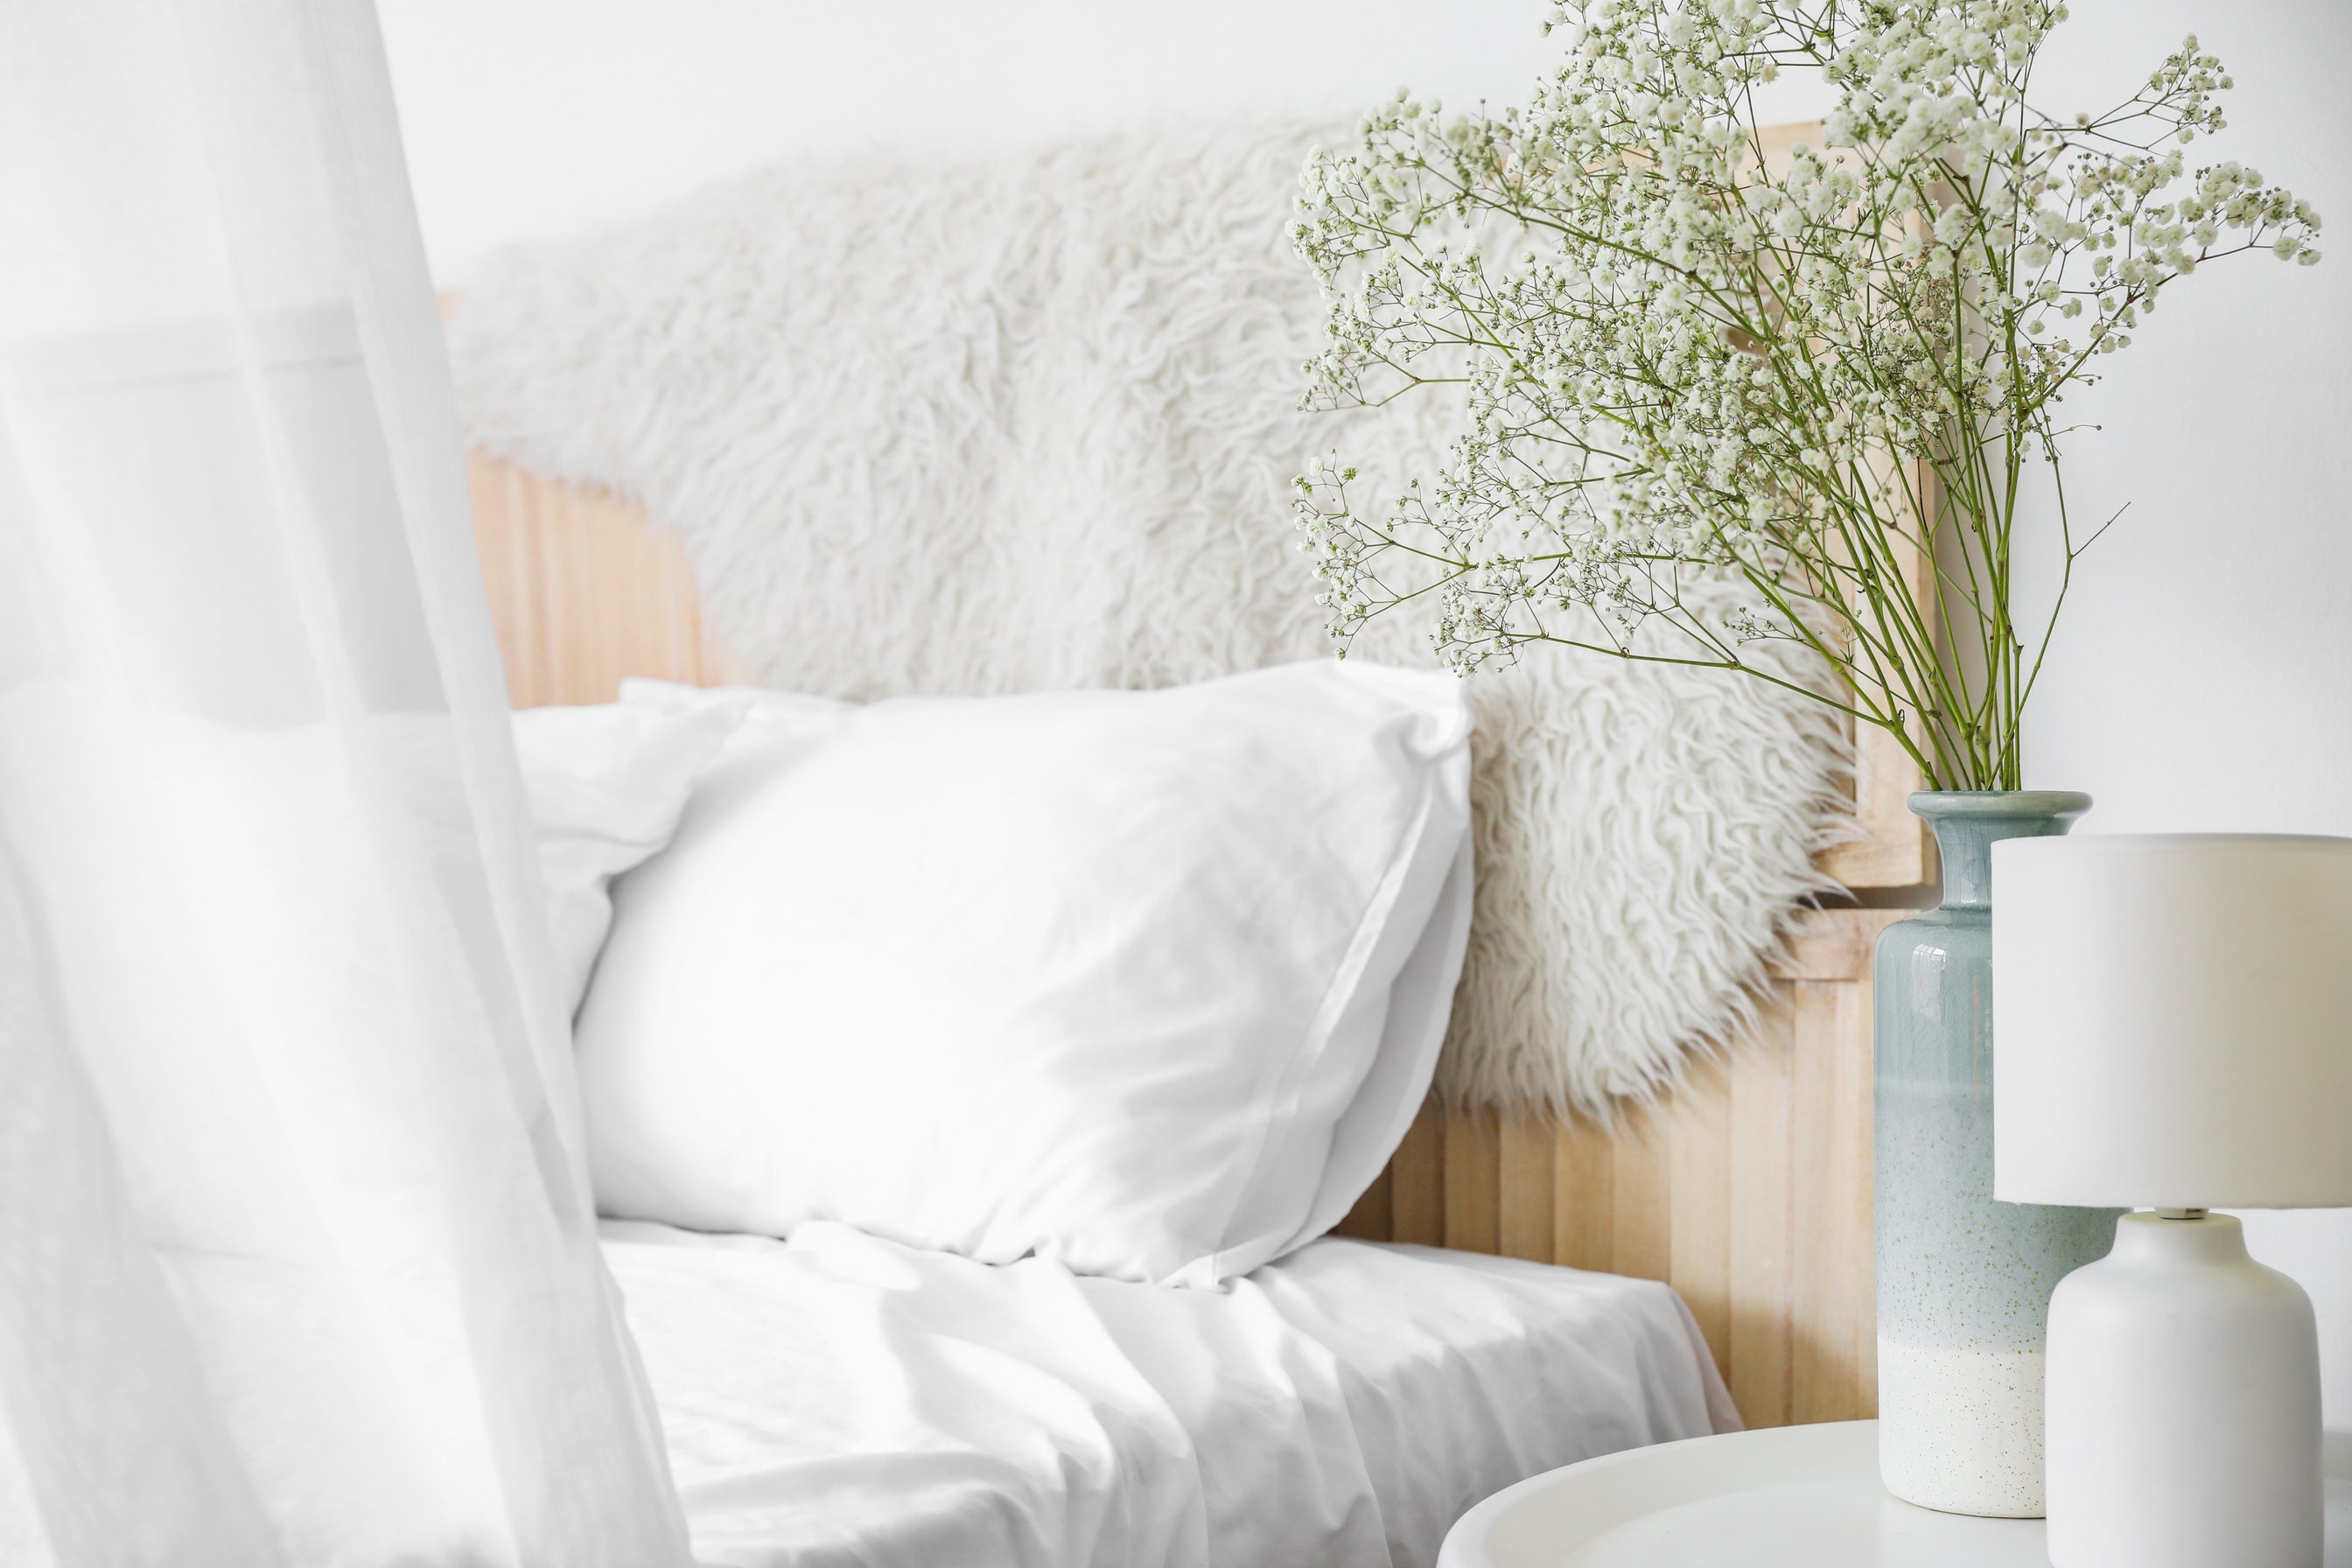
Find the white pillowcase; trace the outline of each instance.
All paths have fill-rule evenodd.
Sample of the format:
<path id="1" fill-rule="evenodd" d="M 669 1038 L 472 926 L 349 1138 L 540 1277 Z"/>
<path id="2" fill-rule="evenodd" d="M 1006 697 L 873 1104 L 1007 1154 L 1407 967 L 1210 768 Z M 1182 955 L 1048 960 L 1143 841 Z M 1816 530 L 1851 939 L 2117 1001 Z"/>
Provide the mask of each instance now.
<path id="1" fill-rule="evenodd" d="M 738 693 L 680 708 L 639 704 L 533 708 L 516 711 L 511 717 L 528 807 L 534 827 L 556 963 L 567 1016 L 576 1012 L 610 926 L 609 884 L 614 876 L 638 864 L 667 844 L 698 776 L 749 710 L 751 694 Z"/>
<path id="2" fill-rule="evenodd" d="M 806 1219 L 840 1219 L 877 1236 L 999 1263 L 1039 1254 L 1083 1273 L 1198 1286 L 1244 1272 L 1328 1231 L 1377 1175 L 1425 1095 L 1460 969 L 1469 915 L 1468 710 L 1454 678 L 1322 660 L 1168 690 L 849 703 L 761 692 L 701 782 L 669 848 L 619 880 L 614 924 L 576 1030 L 592 1171 L 604 1212 L 707 1230 L 786 1235 Z M 668 715 L 746 698 L 635 682 L 624 701 Z"/>

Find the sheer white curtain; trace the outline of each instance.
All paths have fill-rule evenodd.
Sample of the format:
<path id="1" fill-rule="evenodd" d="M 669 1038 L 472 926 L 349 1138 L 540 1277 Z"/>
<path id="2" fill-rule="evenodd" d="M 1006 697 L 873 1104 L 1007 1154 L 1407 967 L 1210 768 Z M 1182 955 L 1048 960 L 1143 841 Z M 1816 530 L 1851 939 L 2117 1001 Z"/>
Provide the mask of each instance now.
<path id="1" fill-rule="evenodd" d="M 687 1554 L 649 1403 L 594 1243 L 561 1017 L 467 516 L 454 414 L 369 0 L 0 0 L 0 1562 L 123 1568 L 353 1564 L 658 1568 Z"/>

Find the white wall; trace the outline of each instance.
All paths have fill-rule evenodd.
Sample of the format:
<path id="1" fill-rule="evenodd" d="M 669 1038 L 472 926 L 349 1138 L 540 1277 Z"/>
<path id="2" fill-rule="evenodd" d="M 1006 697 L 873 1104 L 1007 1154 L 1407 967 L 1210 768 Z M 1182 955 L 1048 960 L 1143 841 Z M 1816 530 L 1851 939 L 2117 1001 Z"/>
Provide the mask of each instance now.
<path id="1" fill-rule="evenodd" d="M 1401 84 L 1465 100 L 1521 92 L 1541 59 L 1541 0 L 1196 0 L 1149 6 L 1132 0 L 379 0 L 426 239 L 440 279 L 451 284 L 499 244 L 552 236 L 626 213 L 785 153 L 874 144 L 924 150 L 1009 143 L 1182 113 L 1354 109 Z"/>
<path id="2" fill-rule="evenodd" d="M 2097 803 L 2084 827 L 2103 831 L 2268 830 L 2352 835 L 2352 9 L 2335 0 L 2078 0 L 2036 83 L 2053 107 L 2098 106 L 2094 88 L 2126 81 L 2191 30 L 2234 74 L 2229 127 L 2197 161 L 2238 157 L 2313 201 L 2327 222 L 2321 265 L 2302 269 L 2248 255 L 2180 283 L 2103 384 L 2072 402 L 2074 416 L 2106 426 L 2072 438 L 2065 465 L 2071 514 L 2102 519 L 2128 501 L 2130 511 L 2079 564 L 2048 683 L 2029 715 L 2028 784 L 2091 791 Z M 2352 1213 L 2248 1215 L 2253 1250 L 2302 1279 L 2320 1307 L 2330 1424 L 2352 1427 Z"/>
<path id="3" fill-rule="evenodd" d="M 842 5 L 836 0 L 380 0 L 428 246 L 444 283 L 458 283 L 488 251 L 625 215 L 779 154 L 871 143 L 929 149 L 1010 142 L 1186 112 L 1349 108 L 1404 82 L 1455 100 L 1514 97 L 1546 62 L 1541 0 L 1192 0 L 1181 6 L 1081 0 Z M 2083 564 L 2055 663 L 2033 715 L 2029 783 L 2093 791 L 2099 829 L 2264 828 L 2352 834 L 2352 520 L 2346 515 L 2352 425 L 2352 252 L 2306 270 L 2249 256 L 2184 283 L 2075 413 L 2108 427 L 2074 438 L 2066 473 L 2079 516 L 2133 509 Z M 2352 234 L 2352 10 L 2336 0 L 2079 0 L 2036 85 L 2051 108 L 2099 107 L 2122 93 L 2193 26 L 2237 73 L 2231 130 L 2217 148 L 2291 184 Z M 2333 1423 L 2352 1426 L 2352 1215 L 2257 1216 L 2256 1247 L 2302 1278 L 2321 1300 Z M 1812 107 L 1793 94 L 1775 112 L 1796 119 Z"/>

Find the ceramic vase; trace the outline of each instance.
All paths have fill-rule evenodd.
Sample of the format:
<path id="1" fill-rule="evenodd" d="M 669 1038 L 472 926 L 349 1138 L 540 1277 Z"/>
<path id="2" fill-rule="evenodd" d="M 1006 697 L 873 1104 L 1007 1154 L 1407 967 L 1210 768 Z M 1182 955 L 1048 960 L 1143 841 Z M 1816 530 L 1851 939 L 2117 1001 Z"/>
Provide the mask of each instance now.
<path id="1" fill-rule="evenodd" d="M 1874 955 L 1874 1196 L 1881 1472 L 1887 1489 L 1905 1500 L 1948 1512 L 2034 1518 L 2043 1513 L 2042 1409 L 2044 1340 L 2049 1296 L 2063 1276 L 2106 1254 L 2117 1211 L 2005 1204 L 1993 1199 L 1990 845 L 2003 837 L 2063 835 L 2091 805 L 2088 795 L 2066 792 L 1921 792 L 1909 804 L 1934 828 L 1944 868 L 1942 904 L 1887 928 Z"/>

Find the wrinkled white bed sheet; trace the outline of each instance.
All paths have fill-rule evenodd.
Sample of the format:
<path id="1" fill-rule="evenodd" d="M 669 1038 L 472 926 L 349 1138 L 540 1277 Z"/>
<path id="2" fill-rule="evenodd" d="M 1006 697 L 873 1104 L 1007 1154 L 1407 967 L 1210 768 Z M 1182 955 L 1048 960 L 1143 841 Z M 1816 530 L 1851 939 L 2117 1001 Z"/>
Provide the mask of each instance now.
<path id="1" fill-rule="evenodd" d="M 875 1239 L 836 1224 L 809 1223 L 785 1243 L 606 1221 L 605 1248 L 656 1391 L 699 1560 L 733 1568 L 1360 1568 L 1431 1563 L 1449 1523 L 1484 1495 L 1539 1470 L 1629 1447 L 1731 1428 L 1738 1420 L 1686 1309 L 1664 1285 L 1475 1255 L 1327 1238 L 1214 1292 L 1079 1278 L 1042 1260 L 995 1268 Z"/>

